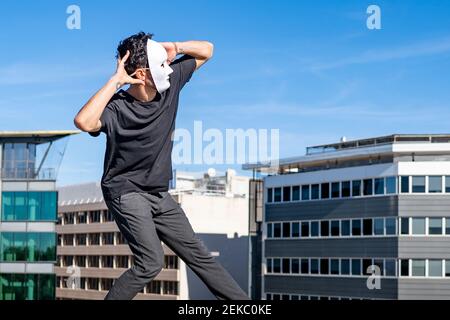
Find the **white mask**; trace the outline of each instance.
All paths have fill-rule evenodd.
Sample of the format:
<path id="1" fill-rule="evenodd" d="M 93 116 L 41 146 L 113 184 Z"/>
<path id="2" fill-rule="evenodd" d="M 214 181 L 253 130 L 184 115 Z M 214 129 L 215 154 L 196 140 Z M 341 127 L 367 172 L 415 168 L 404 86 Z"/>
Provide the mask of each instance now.
<path id="1" fill-rule="evenodd" d="M 147 43 L 147 52 L 149 67 L 153 80 L 157 90 L 160 94 L 167 90 L 170 86 L 169 75 L 173 73 L 173 69 L 168 66 L 167 59 L 168 57 L 167 52 L 163 46 L 157 42 L 149 39 Z"/>

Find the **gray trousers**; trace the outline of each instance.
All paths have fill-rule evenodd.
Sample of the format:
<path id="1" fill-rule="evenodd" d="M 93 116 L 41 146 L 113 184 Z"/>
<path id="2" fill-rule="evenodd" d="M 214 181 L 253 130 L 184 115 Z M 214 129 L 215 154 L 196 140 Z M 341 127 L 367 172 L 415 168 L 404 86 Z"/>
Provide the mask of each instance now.
<path id="1" fill-rule="evenodd" d="M 159 274 L 164 264 L 164 255 L 161 240 L 180 258 L 186 263 L 216 297 L 221 300 L 249 300 L 249 298 L 225 269 L 215 259 L 208 251 L 201 240 L 196 236 L 183 210 L 168 192 L 148 193 L 133 192 L 121 196 L 111 201 L 106 201 L 107 207 L 111 211 L 120 230 L 127 241 L 134 256 L 134 265 L 120 276 L 115 282 L 105 298 L 107 300 L 131 300 L 152 280 Z"/>

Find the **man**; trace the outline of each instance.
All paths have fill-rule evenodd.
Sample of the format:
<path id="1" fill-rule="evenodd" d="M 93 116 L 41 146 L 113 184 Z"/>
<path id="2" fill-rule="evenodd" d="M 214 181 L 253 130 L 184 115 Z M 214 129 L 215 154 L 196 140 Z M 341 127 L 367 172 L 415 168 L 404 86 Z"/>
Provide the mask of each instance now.
<path id="1" fill-rule="evenodd" d="M 195 234 L 184 212 L 168 193 L 169 181 L 172 177 L 171 153 L 173 144 L 171 137 L 174 130 L 180 91 L 190 79 L 193 73 L 212 57 L 214 45 L 205 41 L 171 42 L 158 43 L 150 39 L 152 35 L 141 32 L 122 41 L 117 48 L 117 71 L 105 85 L 84 105 L 73 121 L 77 127 L 95 137 L 104 132 L 107 137 L 107 142 L 102 180 L 102 190 L 107 206 L 112 213 L 119 228 L 128 242 L 134 257 L 134 265 L 117 279 L 104 299 L 131 299 L 156 277 L 163 267 L 164 255 L 161 240 L 184 261 L 200 278 L 218 299 L 241 300 L 249 300 L 247 296 L 230 275 L 211 255 L 201 241 Z M 127 90 L 116 91 L 126 84 L 130 85 Z M 185 54 L 180 58 L 173 62 L 178 54 Z"/>

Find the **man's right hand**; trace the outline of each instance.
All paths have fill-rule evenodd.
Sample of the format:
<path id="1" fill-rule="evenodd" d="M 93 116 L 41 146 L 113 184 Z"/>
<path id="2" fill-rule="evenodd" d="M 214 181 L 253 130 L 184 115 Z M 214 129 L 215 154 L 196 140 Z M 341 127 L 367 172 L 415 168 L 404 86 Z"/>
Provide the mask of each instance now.
<path id="1" fill-rule="evenodd" d="M 128 75 L 125 69 L 125 63 L 129 57 L 131 52 L 127 51 L 125 55 L 122 59 L 120 58 L 117 59 L 117 68 L 116 72 L 113 77 L 114 80 L 116 84 L 116 89 L 118 89 L 127 84 L 140 84 L 145 85 L 145 82 L 142 80 L 131 77 L 133 76 Z"/>

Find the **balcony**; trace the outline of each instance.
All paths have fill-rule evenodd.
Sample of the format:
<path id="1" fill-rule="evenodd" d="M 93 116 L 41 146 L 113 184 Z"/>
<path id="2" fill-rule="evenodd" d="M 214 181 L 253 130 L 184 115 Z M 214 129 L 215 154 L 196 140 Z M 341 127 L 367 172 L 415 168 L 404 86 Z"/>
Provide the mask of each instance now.
<path id="1" fill-rule="evenodd" d="M 32 168 L 1 168 L 1 176 L 2 180 L 15 180 L 13 181 L 22 180 L 30 180 L 51 181 L 56 181 L 56 168 L 42 168 L 39 170 Z"/>

